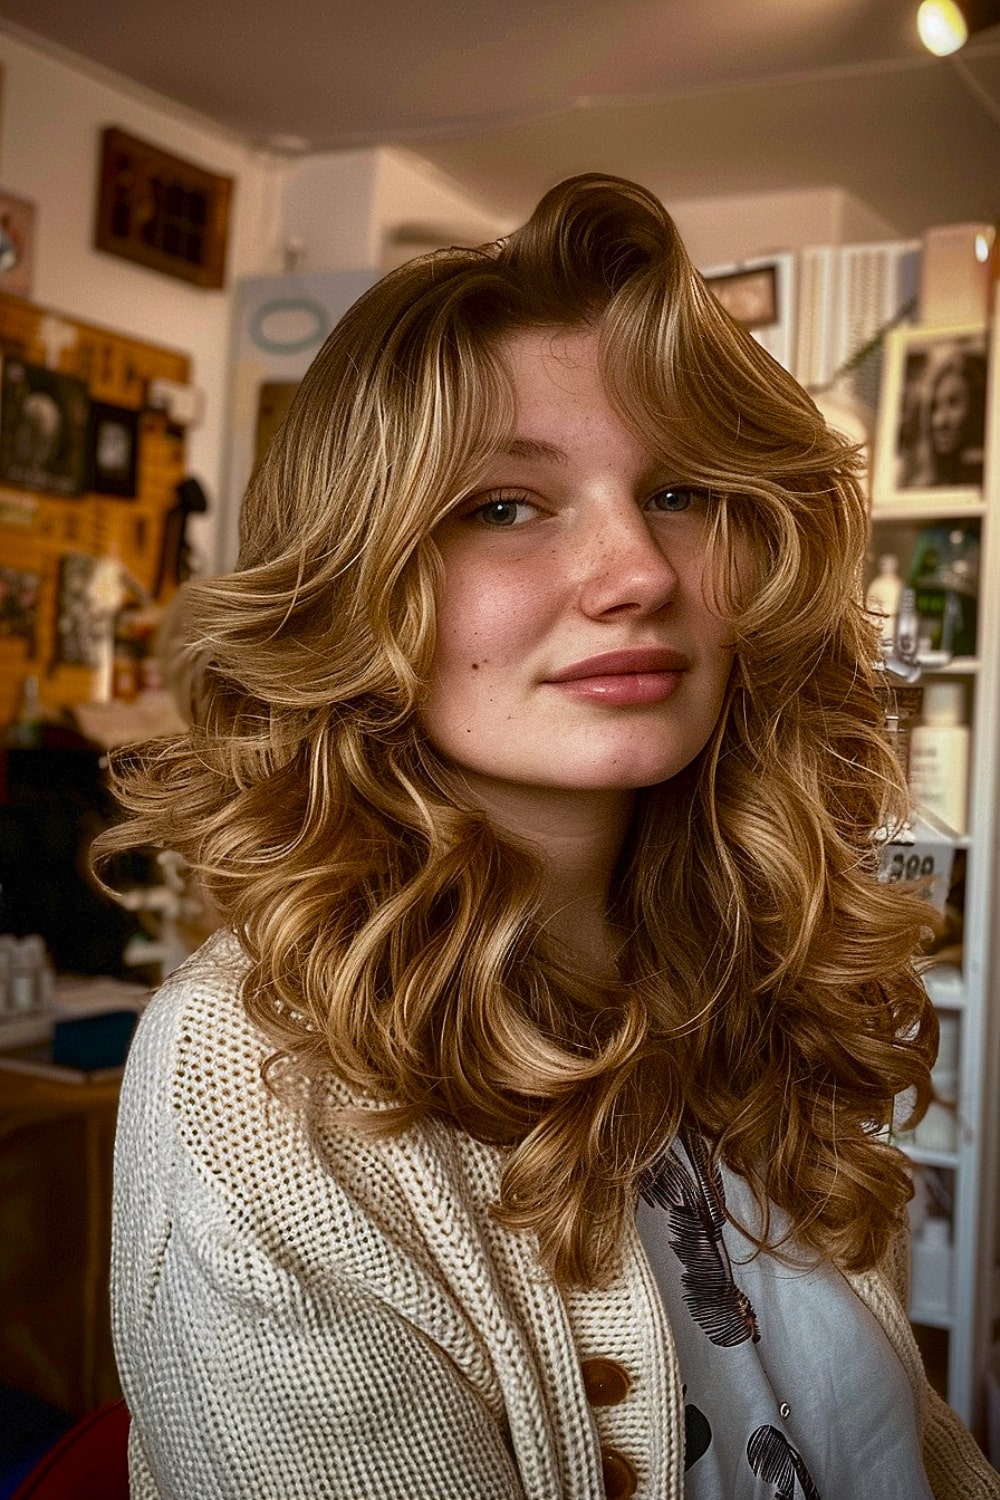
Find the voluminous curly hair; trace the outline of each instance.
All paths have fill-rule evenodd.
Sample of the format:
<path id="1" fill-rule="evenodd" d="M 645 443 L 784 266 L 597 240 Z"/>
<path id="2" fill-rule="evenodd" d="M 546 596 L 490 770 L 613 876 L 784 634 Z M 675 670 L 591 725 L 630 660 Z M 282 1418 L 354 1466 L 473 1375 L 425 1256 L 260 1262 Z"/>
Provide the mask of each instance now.
<path id="1" fill-rule="evenodd" d="M 377 1107 L 372 1128 L 397 1131 L 434 1116 L 506 1149 L 498 1216 L 536 1234 L 542 1259 L 561 1281 L 594 1284 L 610 1277 L 642 1174 L 682 1124 L 704 1131 L 718 1155 L 789 1216 L 797 1239 L 855 1270 L 879 1260 L 911 1194 L 904 1158 L 878 1135 L 905 1089 L 924 1105 L 937 1030 L 911 961 L 926 914 L 913 894 L 878 883 L 874 831 L 904 814 L 903 784 L 883 736 L 875 628 L 858 602 L 867 523 L 852 451 L 829 431 L 803 390 L 721 309 L 689 262 L 670 217 L 647 191 L 619 179 L 585 175 L 552 189 L 524 228 L 492 246 L 436 252 L 392 272 L 348 311 L 313 364 L 246 498 L 238 570 L 188 585 L 174 619 L 175 664 L 189 684 L 191 731 L 119 758 L 116 788 L 134 820 L 104 838 L 103 853 L 145 842 L 181 850 L 249 954 L 245 1009 L 282 1055 L 305 1070 L 331 1069 Z M 607 395 L 623 421 L 679 481 L 710 491 L 713 575 L 738 648 L 724 708 L 710 744 L 676 779 L 637 794 L 631 831 L 614 875 L 612 922 L 625 935 L 613 984 L 580 971 L 542 932 L 539 856 L 506 836 L 462 796 L 420 731 L 419 710 L 429 682 L 441 572 L 433 531 L 510 441 L 516 411 L 503 340 L 522 329 L 585 326 L 597 331 Z"/>

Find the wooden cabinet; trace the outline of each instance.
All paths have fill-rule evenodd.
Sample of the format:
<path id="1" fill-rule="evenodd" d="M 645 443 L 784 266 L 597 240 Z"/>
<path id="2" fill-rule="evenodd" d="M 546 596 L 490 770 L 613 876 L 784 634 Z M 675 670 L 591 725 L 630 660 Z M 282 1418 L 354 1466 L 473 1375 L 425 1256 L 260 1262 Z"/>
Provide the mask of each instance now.
<path id="1" fill-rule="evenodd" d="M 77 1417 L 120 1394 L 111 1344 L 108 1287 L 112 1155 L 119 1082 L 67 1083 L 39 1077 L 4 1072 L 0 1080 L 0 1384 L 25 1390 Z"/>

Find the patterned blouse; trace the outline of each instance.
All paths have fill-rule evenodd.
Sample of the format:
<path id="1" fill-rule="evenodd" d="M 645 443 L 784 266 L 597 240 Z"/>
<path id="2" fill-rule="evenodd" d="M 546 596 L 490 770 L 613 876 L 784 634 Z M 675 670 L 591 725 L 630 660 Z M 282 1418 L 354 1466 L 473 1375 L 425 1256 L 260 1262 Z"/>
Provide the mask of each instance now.
<path id="1" fill-rule="evenodd" d="M 705 1143 L 691 1135 L 665 1153 L 645 1183 L 637 1223 L 673 1329 L 685 1391 L 685 1500 L 933 1500 L 921 1459 L 913 1394 L 902 1367 L 877 1322 L 833 1265 L 782 1246 L 782 1259 L 759 1252 L 727 1215 L 755 1228 L 761 1217 L 747 1183 L 724 1167 L 713 1169 Z M 772 1205 L 772 1231 L 782 1234 L 787 1220 Z"/>

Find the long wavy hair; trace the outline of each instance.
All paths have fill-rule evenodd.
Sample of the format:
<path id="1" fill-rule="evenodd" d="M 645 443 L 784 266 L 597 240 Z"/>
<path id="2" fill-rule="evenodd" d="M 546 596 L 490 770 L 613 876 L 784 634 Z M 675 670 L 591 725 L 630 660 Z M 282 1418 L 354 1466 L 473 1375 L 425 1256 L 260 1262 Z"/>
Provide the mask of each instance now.
<path id="1" fill-rule="evenodd" d="M 174 620 L 174 666 L 188 686 L 190 732 L 118 757 L 117 792 L 133 819 L 104 838 L 102 854 L 143 842 L 181 851 L 248 954 L 243 1004 L 280 1056 L 306 1072 L 331 1069 L 362 1097 L 378 1101 L 373 1128 L 395 1132 L 434 1117 L 504 1148 L 499 1218 L 536 1235 L 542 1260 L 563 1283 L 597 1284 L 611 1276 L 642 1176 L 680 1126 L 702 1132 L 716 1154 L 789 1215 L 797 1239 L 855 1270 L 878 1262 L 911 1194 L 903 1157 L 879 1136 L 903 1090 L 926 1101 L 936 1023 L 912 964 L 926 912 L 912 893 L 879 883 L 873 831 L 904 815 L 904 786 L 884 737 L 875 627 L 859 604 L 867 519 L 851 450 L 829 431 L 806 394 L 719 306 L 689 262 L 669 215 L 643 188 L 591 174 L 554 187 L 522 229 L 491 246 L 435 252 L 388 275 L 346 314 L 313 364 L 246 498 L 238 569 L 187 585 Z M 598 331 L 607 395 L 622 419 L 677 478 L 712 493 L 709 552 L 737 647 L 727 698 L 711 742 L 680 776 L 636 795 L 632 827 L 614 874 L 611 919 L 623 938 L 614 982 L 584 972 L 543 933 L 539 855 L 508 837 L 465 800 L 420 730 L 419 710 L 429 682 L 441 572 L 433 530 L 510 440 L 515 410 L 503 339 L 522 329 L 585 326 Z"/>

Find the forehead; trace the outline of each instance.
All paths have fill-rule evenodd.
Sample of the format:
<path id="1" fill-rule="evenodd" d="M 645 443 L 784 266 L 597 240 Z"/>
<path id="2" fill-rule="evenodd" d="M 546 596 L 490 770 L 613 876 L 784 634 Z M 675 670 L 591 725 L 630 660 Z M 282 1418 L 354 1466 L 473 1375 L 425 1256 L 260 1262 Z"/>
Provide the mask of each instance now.
<path id="1" fill-rule="evenodd" d="M 609 391 L 607 356 L 599 330 L 588 325 L 520 330 L 505 337 L 497 347 L 510 379 L 513 398 L 512 421 L 499 450 L 505 454 L 527 458 L 565 460 L 568 453 L 592 453 L 600 449 L 645 462 L 672 462 L 664 424 L 648 423 L 641 426 Z"/>
<path id="2" fill-rule="evenodd" d="M 513 413 L 517 435 L 530 436 L 534 427 L 585 421 L 597 414 L 611 414 L 600 361 L 600 349 L 598 335 L 590 329 L 544 328 L 520 331 L 507 336 L 500 345 L 499 352 L 510 379 L 514 403 Z"/>
<path id="3" fill-rule="evenodd" d="M 550 378 L 560 370 L 599 372 L 600 340 L 596 330 L 588 327 L 569 326 L 520 329 L 505 335 L 499 342 L 498 351 L 512 378 L 519 384 L 545 374 Z"/>

